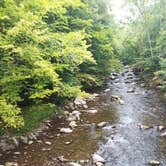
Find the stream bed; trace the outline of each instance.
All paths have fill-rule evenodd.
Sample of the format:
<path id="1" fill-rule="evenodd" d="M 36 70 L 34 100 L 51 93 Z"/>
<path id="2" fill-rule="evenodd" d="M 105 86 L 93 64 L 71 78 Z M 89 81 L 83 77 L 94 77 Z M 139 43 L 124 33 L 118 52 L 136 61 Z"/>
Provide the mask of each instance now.
<path id="1" fill-rule="evenodd" d="M 89 166 L 94 165 L 89 161 L 90 157 L 93 153 L 97 153 L 105 159 L 104 166 L 147 166 L 149 161 L 154 160 L 159 161 L 161 166 L 166 166 L 166 137 L 161 137 L 162 131 L 158 131 L 158 126 L 166 126 L 166 104 L 162 103 L 157 92 L 140 86 L 139 81 L 130 69 L 126 69 L 123 74 L 115 75 L 116 78 L 108 81 L 107 89 L 99 94 L 94 101 L 88 103 L 89 109 L 95 109 L 99 111 L 94 114 L 83 113 L 81 116 L 81 121 L 71 134 L 59 134 L 59 128 L 68 126 L 67 122 L 62 118 L 55 121 L 51 120 L 51 127 L 47 130 L 42 132 L 38 139 L 30 145 L 23 145 L 14 150 L 0 156 L 0 164 L 4 165 L 7 162 L 14 162 L 21 166 L 57 166 L 66 165 L 62 160 L 70 160 L 75 162 L 80 161 L 80 165 L 84 165 Z M 101 122 L 107 122 L 106 126 L 102 128 L 99 128 L 95 125 Z M 61 162 L 57 162 L 57 157 L 61 158 Z"/>

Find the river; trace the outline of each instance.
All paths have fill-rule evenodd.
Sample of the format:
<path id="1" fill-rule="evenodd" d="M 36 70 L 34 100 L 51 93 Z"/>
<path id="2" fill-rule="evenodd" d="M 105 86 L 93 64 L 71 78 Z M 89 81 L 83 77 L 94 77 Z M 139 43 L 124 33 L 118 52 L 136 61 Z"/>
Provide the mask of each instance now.
<path id="1" fill-rule="evenodd" d="M 17 149 L 1 156 L 0 164 L 3 164 L 8 161 L 17 163 L 21 166 L 35 166 L 68 165 L 63 163 L 57 163 L 57 157 L 60 156 L 73 161 L 88 160 L 93 152 L 97 153 L 105 159 L 105 166 L 147 166 L 149 161 L 154 160 L 159 161 L 161 166 L 166 166 L 166 138 L 160 136 L 161 132 L 157 128 L 158 125 L 166 126 L 166 105 L 161 101 L 158 93 L 150 89 L 140 86 L 140 83 L 137 78 L 129 68 L 122 74 L 117 75 L 115 80 L 108 81 L 107 89 L 105 92 L 101 92 L 94 102 L 89 102 L 89 108 L 99 110 L 95 115 L 83 114 L 82 116 L 82 120 L 72 134 L 60 135 L 58 128 L 67 126 L 67 123 L 62 119 L 58 120 L 58 122 L 51 121 L 52 127 L 48 130 L 44 131 L 36 141 L 31 145 L 23 145 Z M 107 126 L 98 129 L 95 125 L 103 121 L 108 122 Z M 121 100 L 112 101 L 113 95 L 119 96 Z M 93 165 L 89 162 L 81 165 L 85 165 L 89 166 Z M 46 140 L 47 141 L 51 142 L 51 145 L 45 145 Z M 19 154 L 15 153 L 17 150 Z"/>

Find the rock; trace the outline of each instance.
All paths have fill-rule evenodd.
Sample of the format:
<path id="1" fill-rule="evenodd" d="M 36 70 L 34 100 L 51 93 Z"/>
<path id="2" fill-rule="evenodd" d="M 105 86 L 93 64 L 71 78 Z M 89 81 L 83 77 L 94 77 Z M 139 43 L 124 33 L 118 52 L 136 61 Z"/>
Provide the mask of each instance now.
<path id="1" fill-rule="evenodd" d="M 6 161 L 5 166 L 18 166 L 18 163 L 14 162 L 7 162 Z"/>
<path id="2" fill-rule="evenodd" d="M 157 130 L 161 132 L 161 131 L 165 130 L 165 127 L 161 125 L 159 126 L 157 126 Z"/>
<path id="3" fill-rule="evenodd" d="M 120 97 L 116 95 L 111 95 L 111 100 L 113 101 L 120 100 Z"/>
<path id="4" fill-rule="evenodd" d="M 65 145 L 68 145 L 72 143 L 72 141 L 67 141 L 69 142 L 65 142 Z"/>
<path id="5" fill-rule="evenodd" d="M 50 148 L 42 148 L 42 151 L 50 151 L 52 149 Z"/>
<path id="6" fill-rule="evenodd" d="M 104 92 L 109 92 L 111 90 L 109 89 L 105 89 Z"/>
<path id="7" fill-rule="evenodd" d="M 94 164 L 99 163 L 97 162 L 104 163 L 105 162 L 104 157 L 103 159 L 100 155 L 96 154 L 94 154 L 93 153 L 92 158 Z"/>
<path id="8" fill-rule="evenodd" d="M 29 139 L 33 140 L 37 140 L 37 138 L 35 134 L 31 133 L 30 133 L 28 137 L 29 137 Z"/>
<path id="9" fill-rule="evenodd" d="M 96 93 L 95 93 L 91 95 L 94 97 L 98 97 L 100 95 Z"/>
<path id="10" fill-rule="evenodd" d="M 80 120 L 80 118 L 81 112 L 77 111 L 73 111 L 72 114 L 73 115 L 76 117 L 76 120 Z"/>
<path id="11" fill-rule="evenodd" d="M 67 121 L 70 121 L 68 122 L 72 121 L 76 121 L 77 119 L 77 118 L 74 114 L 73 116 L 70 112 L 68 119 L 67 117 Z"/>
<path id="12" fill-rule="evenodd" d="M 70 163 L 69 162 L 67 166 L 81 166 L 79 163 L 71 162 Z"/>
<path id="13" fill-rule="evenodd" d="M 73 131 L 73 130 L 69 128 L 61 128 L 60 131 L 62 133 L 66 133 L 66 134 L 74 132 Z"/>
<path id="14" fill-rule="evenodd" d="M 166 131 L 162 133 L 161 132 L 160 137 L 166 137 Z"/>
<path id="15" fill-rule="evenodd" d="M 65 115 L 69 115 L 69 111 L 64 111 L 63 114 Z"/>
<path id="16" fill-rule="evenodd" d="M 62 162 L 67 162 L 68 160 L 63 157 L 65 156 L 59 156 L 57 159 Z"/>
<path id="17" fill-rule="evenodd" d="M 101 122 L 97 124 L 97 127 L 103 127 L 107 125 L 107 122 Z"/>
<path id="18" fill-rule="evenodd" d="M 12 154 L 16 155 L 20 155 L 22 153 L 18 152 L 15 152 Z"/>
<path id="19" fill-rule="evenodd" d="M 16 144 L 14 145 L 18 147 L 19 145 L 19 140 L 15 137 L 12 138 L 14 144 Z"/>
<path id="20" fill-rule="evenodd" d="M 116 79 L 116 77 L 112 75 L 112 76 L 109 77 L 109 79 L 114 80 Z"/>
<path id="21" fill-rule="evenodd" d="M 71 121 L 69 124 L 70 127 L 73 128 L 77 127 L 76 121 Z"/>
<path id="22" fill-rule="evenodd" d="M 125 104 L 124 100 L 119 100 L 119 104 L 124 105 Z"/>
<path id="23" fill-rule="evenodd" d="M 83 105 L 83 109 L 88 109 L 88 105 Z"/>
<path id="24" fill-rule="evenodd" d="M 93 110 L 88 110 L 85 112 L 92 114 L 94 114 L 98 112 L 96 109 L 91 109 Z"/>
<path id="25" fill-rule="evenodd" d="M 154 128 L 152 126 L 142 125 L 140 125 L 140 129 L 145 130 L 152 128 Z"/>
<path id="26" fill-rule="evenodd" d="M 76 98 L 74 101 L 74 104 L 77 105 L 83 105 L 87 104 L 85 100 Z"/>
<path id="27" fill-rule="evenodd" d="M 47 145 L 51 145 L 52 143 L 48 141 L 46 141 L 45 144 Z"/>
<path id="28" fill-rule="evenodd" d="M 149 165 L 154 166 L 159 166 L 160 164 L 160 162 L 156 160 L 152 160 L 148 162 Z"/>
<path id="29" fill-rule="evenodd" d="M 104 166 L 104 164 L 100 162 L 98 162 L 97 161 L 96 166 Z"/>
<path id="30" fill-rule="evenodd" d="M 12 143 L 10 144 L 6 141 L 8 140 L 2 140 L 4 139 L 0 140 L 0 151 L 6 152 L 4 151 L 15 149 L 15 145 Z"/>
<path id="31" fill-rule="evenodd" d="M 27 144 L 28 142 L 28 137 L 24 136 L 21 136 L 20 139 L 22 143 Z"/>
<path id="32" fill-rule="evenodd" d="M 28 145 L 34 144 L 33 143 L 32 139 L 31 141 L 28 142 Z"/>
<path id="33" fill-rule="evenodd" d="M 127 93 L 134 93 L 135 91 L 135 89 L 133 88 L 131 88 L 127 90 Z"/>

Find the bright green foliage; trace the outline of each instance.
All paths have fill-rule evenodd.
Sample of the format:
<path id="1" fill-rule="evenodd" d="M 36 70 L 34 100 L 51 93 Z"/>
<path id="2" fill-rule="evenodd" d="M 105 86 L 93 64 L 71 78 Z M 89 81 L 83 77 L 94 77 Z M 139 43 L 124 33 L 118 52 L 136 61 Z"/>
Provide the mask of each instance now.
<path id="1" fill-rule="evenodd" d="M 24 106 L 31 106 L 35 104 L 50 103 L 57 104 L 61 104 L 67 99 L 71 99 L 80 96 L 88 95 L 83 90 L 91 88 L 94 86 L 101 86 L 103 79 L 109 72 L 121 64 L 114 55 L 112 44 L 112 31 L 109 26 L 109 22 L 106 4 L 108 0 L 95 0 L 91 1 L 87 0 L 35 0 L 2 0 L 0 3 L 0 120 L 3 127 L 12 127 L 16 128 L 23 125 L 27 120 L 28 110 L 24 110 Z M 43 114 L 35 112 L 34 114 L 39 122 L 46 114 L 44 110 Z"/>

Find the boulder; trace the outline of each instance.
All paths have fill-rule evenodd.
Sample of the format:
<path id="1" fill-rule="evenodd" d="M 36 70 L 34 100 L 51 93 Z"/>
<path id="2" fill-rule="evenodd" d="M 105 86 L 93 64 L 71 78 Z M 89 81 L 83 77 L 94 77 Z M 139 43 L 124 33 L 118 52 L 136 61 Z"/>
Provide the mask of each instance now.
<path id="1" fill-rule="evenodd" d="M 77 105 L 83 105 L 87 104 L 85 100 L 76 98 L 74 101 L 74 104 Z"/>
<path id="2" fill-rule="evenodd" d="M 100 162 L 98 162 L 97 161 L 96 166 L 104 166 L 104 164 Z"/>

